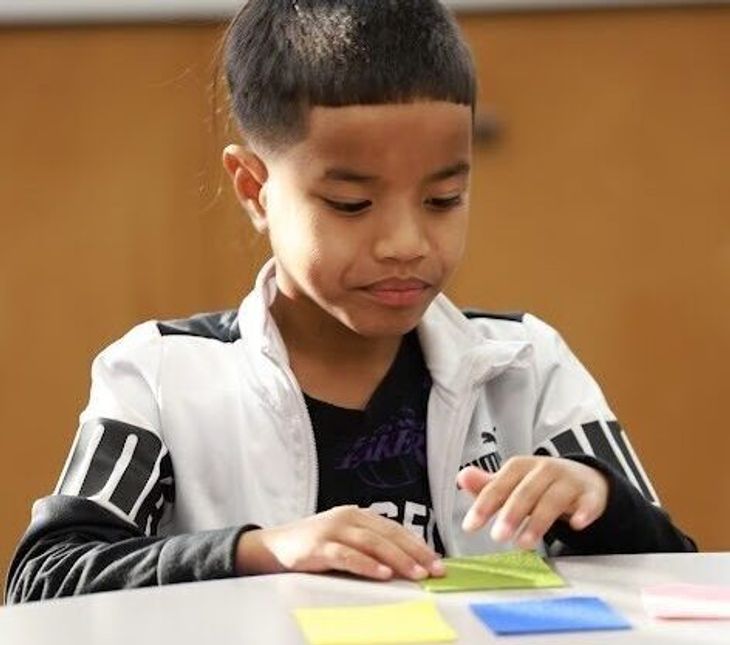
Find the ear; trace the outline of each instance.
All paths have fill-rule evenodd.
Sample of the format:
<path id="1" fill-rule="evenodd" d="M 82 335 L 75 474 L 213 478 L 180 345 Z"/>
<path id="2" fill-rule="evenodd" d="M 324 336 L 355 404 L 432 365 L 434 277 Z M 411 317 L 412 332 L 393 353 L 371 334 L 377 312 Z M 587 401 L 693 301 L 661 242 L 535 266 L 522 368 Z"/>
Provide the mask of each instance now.
<path id="1" fill-rule="evenodd" d="M 265 184 L 268 178 L 268 171 L 265 164 L 261 158 L 251 151 L 240 145 L 230 144 L 224 150 L 222 156 L 223 165 L 230 178 L 238 200 L 248 213 L 256 230 L 260 233 L 264 233 L 267 229 Z"/>

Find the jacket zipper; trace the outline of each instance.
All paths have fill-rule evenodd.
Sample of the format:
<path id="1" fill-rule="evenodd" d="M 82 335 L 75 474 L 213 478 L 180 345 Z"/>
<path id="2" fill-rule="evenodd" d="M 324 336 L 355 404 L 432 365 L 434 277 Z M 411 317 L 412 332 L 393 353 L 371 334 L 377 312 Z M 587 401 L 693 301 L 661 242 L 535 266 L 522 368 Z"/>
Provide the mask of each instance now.
<path id="1" fill-rule="evenodd" d="M 295 376 L 288 363 L 282 362 L 271 352 L 265 348 L 264 352 L 276 367 L 280 369 L 287 380 L 295 400 L 295 405 L 298 409 L 294 420 L 296 429 L 301 428 L 305 435 L 307 464 L 310 476 L 307 488 L 303 517 L 316 513 L 319 481 L 319 469 L 314 432 L 302 390 Z M 292 420 L 287 418 L 287 423 Z"/>
<path id="2" fill-rule="evenodd" d="M 289 365 L 282 365 L 281 367 L 288 379 L 293 391 L 298 408 L 297 419 L 297 427 L 302 429 L 305 435 L 308 465 L 310 475 L 307 490 L 307 498 L 304 507 L 305 515 L 314 515 L 317 511 L 317 504 L 319 481 L 319 469 L 314 432 L 303 393 Z"/>
<path id="3" fill-rule="evenodd" d="M 444 463 L 441 497 L 441 517 L 439 521 L 442 536 L 447 555 L 455 556 L 454 527 L 452 521 L 456 490 L 454 479 L 458 470 L 460 456 L 463 452 L 463 448 L 469 429 L 469 421 L 476 405 L 478 397 L 477 388 L 472 385 L 467 396 L 453 415 L 453 428 L 458 429 L 456 433 L 447 444 L 446 456 Z"/>

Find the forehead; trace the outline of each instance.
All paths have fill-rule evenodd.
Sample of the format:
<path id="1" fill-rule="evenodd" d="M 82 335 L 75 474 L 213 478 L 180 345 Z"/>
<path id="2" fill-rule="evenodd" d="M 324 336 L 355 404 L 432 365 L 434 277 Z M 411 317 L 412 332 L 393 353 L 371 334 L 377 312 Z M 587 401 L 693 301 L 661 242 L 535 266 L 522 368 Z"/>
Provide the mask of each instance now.
<path id="1" fill-rule="evenodd" d="M 384 176 L 427 174 L 441 167 L 462 161 L 467 162 L 471 153 L 472 115 L 470 106 L 444 102 L 421 101 L 403 104 L 363 105 L 340 107 L 315 107 L 310 110 L 306 137 L 290 148 L 286 157 L 308 175 L 320 173 L 333 165 Z"/>

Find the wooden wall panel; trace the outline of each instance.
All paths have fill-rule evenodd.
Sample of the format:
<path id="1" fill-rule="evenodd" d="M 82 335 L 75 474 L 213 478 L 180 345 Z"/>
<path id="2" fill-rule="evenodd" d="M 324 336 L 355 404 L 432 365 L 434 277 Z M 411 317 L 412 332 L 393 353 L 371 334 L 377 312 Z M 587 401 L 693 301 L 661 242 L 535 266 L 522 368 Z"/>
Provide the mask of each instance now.
<path id="1" fill-rule="evenodd" d="M 477 149 L 473 194 L 473 221 L 467 261 L 450 291 L 463 304 L 532 310 L 557 325 L 603 385 L 631 434 L 668 508 L 708 548 L 729 548 L 730 519 L 711 508 L 730 506 L 730 482 L 722 463 L 729 447 L 720 402 L 728 396 L 723 360 L 729 358 L 730 288 L 730 196 L 725 175 L 730 163 L 728 60 L 729 11 L 706 9 L 469 16 L 461 19 L 480 63 L 484 104 L 495 107 L 505 131 L 499 145 Z M 86 401 L 90 359 L 103 346 L 140 320 L 236 305 L 267 250 L 254 238 L 225 187 L 220 197 L 219 144 L 212 135 L 207 92 L 220 25 L 0 30 L 0 519 L 0 576 L 28 519 L 31 501 L 52 488 L 76 428 L 76 416 Z"/>
<path id="2" fill-rule="evenodd" d="M 87 399 L 90 361 L 99 349 L 141 320 L 157 316 L 170 317 L 233 305 L 245 290 L 262 255 L 231 200 L 215 197 L 220 179 L 217 146 L 210 140 L 211 107 L 206 93 L 213 74 L 211 63 L 218 27 L 183 26 L 0 31 L 0 213 L 2 232 L 0 239 L 0 503 L 0 561 L 4 569 L 13 544 L 27 523 L 31 501 L 52 489 L 77 426 L 77 415 Z"/>
<path id="3" fill-rule="evenodd" d="M 725 364 L 730 355 L 730 120 L 730 10 L 619 11 L 475 17 L 464 24 L 481 69 L 484 104 L 492 105 L 505 124 L 501 145 L 477 150 L 469 254 L 453 290 L 457 300 L 495 308 L 531 310 L 555 324 L 601 384 L 615 412 L 626 426 L 664 504 L 706 549 L 730 549 L 730 517 L 713 509 L 730 507 L 730 477 L 725 465 L 730 439 L 722 403 L 730 394 Z"/>

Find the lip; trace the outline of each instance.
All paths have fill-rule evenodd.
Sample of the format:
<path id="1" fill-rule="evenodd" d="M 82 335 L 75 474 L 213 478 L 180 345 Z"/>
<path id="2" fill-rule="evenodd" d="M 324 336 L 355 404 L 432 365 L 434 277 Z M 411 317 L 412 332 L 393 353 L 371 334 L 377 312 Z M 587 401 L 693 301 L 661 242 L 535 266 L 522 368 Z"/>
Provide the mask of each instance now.
<path id="1" fill-rule="evenodd" d="M 431 285 L 425 281 L 415 278 L 402 279 L 396 278 L 391 278 L 379 281 L 365 287 L 364 291 L 380 303 L 392 307 L 410 307 L 421 303 L 430 289 Z"/>

